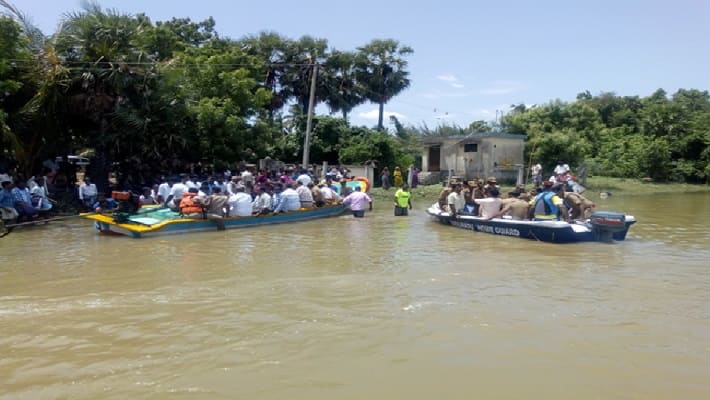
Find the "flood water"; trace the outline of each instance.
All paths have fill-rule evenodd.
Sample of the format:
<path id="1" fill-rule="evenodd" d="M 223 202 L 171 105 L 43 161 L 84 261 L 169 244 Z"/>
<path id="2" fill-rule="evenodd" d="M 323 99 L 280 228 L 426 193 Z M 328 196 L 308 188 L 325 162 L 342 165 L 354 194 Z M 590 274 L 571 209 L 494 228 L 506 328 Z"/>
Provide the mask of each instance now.
<path id="1" fill-rule="evenodd" d="M 417 204 L 408 218 L 393 218 L 388 204 L 360 221 L 348 216 L 294 224 L 138 240 L 96 235 L 89 220 L 72 219 L 41 227 L 18 229 L 0 241 L 0 399 L 527 399 L 708 399 L 710 390 L 710 194 L 687 194 L 597 198 L 598 209 L 619 210 L 635 215 L 638 221 L 624 243 L 556 245 L 471 232 L 436 224 L 423 211 L 427 204 Z"/>

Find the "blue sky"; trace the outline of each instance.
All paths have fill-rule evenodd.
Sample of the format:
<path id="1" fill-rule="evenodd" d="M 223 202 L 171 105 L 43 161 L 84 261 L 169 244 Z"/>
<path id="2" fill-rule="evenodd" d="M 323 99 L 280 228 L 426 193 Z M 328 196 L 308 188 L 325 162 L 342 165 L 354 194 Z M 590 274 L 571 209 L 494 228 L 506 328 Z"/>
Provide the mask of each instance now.
<path id="1" fill-rule="evenodd" d="M 331 49 L 352 50 L 377 38 L 392 38 L 414 49 L 414 54 L 408 57 L 412 86 L 385 106 L 385 113 L 395 113 L 406 125 L 435 127 L 441 124 L 465 126 L 476 120 L 494 120 L 497 114 L 510 111 L 510 104 L 538 104 L 557 99 L 570 101 L 586 89 L 593 94 L 612 91 L 620 95 L 647 96 L 661 87 L 671 94 L 680 88 L 710 89 L 710 50 L 710 0 L 617 0 L 575 1 L 571 0 L 439 1 L 364 0 L 354 1 L 247 1 L 205 0 L 201 2 L 177 0 L 101 0 L 99 4 L 128 14 L 145 13 L 154 21 L 185 16 L 197 22 L 211 16 L 216 20 L 216 30 L 223 36 L 238 38 L 264 31 L 273 31 L 293 39 L 306 35 L 327 39 Z M 53 33 L 63 13 L 82 8 L 78 0 L 10 0 L 47 34 Z M 377 105 L 367 104 L 354 110 L 350 119 L 353 124 L 372 126 L 376 124 Z"/>

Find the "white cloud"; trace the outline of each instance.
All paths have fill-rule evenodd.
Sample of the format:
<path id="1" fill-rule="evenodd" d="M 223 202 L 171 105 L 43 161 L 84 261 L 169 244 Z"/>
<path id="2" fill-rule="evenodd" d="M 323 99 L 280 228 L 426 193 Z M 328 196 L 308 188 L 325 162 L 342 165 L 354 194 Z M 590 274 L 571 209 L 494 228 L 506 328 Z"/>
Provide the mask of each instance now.
<path id="1" fill-rule="evenodd" d="M 479 91 L 480 94 L 487 95 L 498 95 L 509 94 L 526 90 L 527 86 L 523 83 L 518 81 L 503 80 L 491 81 L 487 87 Z"/>
<path id="2" fill-rule="evenodd" d="M 449 82 L 455 82 L 459 80 L 453 75 L 451 74 L 444 74 L 442 75 L 437 76 L 437 79 L 442 81 Z"/>
<path id="3" fill-rule="evenodd" d="M 358 114 L 359 117 L 368 120 L 377 120 L 379 116 L 379 109 L 374 109 L 366 112 L 362 112 Z M 384 116 L 383 116 L 386 121 L 390 116 L 394 116 L 400 120 L 406 120 L 407 118 L 405 115 L 395 112 L 384 111 Z"/>
<path id="4" fill-rule="evenodd" d="M 450 86 L 456 88 L 464 88 L 464 85 L 459 83 L 451 83 Z"/>

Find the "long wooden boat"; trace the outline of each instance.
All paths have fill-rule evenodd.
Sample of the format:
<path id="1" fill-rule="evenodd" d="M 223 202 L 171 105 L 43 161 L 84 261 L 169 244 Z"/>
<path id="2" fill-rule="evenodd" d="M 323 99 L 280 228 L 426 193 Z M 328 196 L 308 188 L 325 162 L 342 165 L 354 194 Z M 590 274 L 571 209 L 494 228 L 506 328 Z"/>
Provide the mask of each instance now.
<path id="1" fill-rule="evenodd" d="M 336 216 L 342 214 L 347 208 L 343 205 L 331 205 L 322 207 L 269 215 L 250 216 L 244 217 L 212 218 L 202 219 L 182 217 L 177 213 L 165 208 L 157 208 L 153 211 L 141 212 L 133 214 L 118 213 L 114 214 L 85 214 L 84 217 L 94 221 L 96 229 L 101 233 L 125 235 L 134 238 L 138 238 L 185 233 L 250 227 L 264 225 L 286 223 Z"/>
<path id="2" fill-rule="evenodd" d="M 427 213 L 443 224 L 449 225 L 464 229 L 491 234 L 523 238 L 555 243 L 592 242 L 604 242 L 621 241 L 625 239 L 630 226 L 636 222 L 635 217 L 615 212 L 598 211 L 593 213 L 588 221 L 570 223 L 563 221 L 524 221 L 501 218 L 496 218 L 489 220 L 475 216 L 465 215 L 460 215 L 456 218 L 452 218 L 449 213 L 440 209 L 437 203 L 427 209 Z"/>

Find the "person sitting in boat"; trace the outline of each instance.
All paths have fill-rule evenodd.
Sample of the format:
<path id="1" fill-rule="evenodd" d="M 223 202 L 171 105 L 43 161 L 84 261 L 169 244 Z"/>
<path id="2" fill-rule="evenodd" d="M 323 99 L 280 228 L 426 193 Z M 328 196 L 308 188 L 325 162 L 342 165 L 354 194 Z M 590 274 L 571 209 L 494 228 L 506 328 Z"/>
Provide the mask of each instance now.
<path id="1" fill-rule="evenodd" d="M 168 196 L 165 201 L 165 205 L 170 208 L 174 211 L 181 211 L 179 206 L 183 196 L 188 190 L 186 183 L 188 179 L 188 174 L 180 174 L 180 181 L 173 183 L 170 189 Z"/>
<path id="2" fill-rule="evenodd" d="M 438 203 L 440 210 L 445 211 L 449 210 L 448 209 L 448 197 L 453 191 L 453 189 L 451 185 L 448 186 L 443 188 L 439 194 L 438 199 Z"/>
<path id="3" fill-rule="evenodd" d="M 569 205 L 570 211 L 570 218 L 574 220 L 585 220 L 589 218 L 595 207 L 595 203 L 589 200 L 579 193 L 573 192 L 565 192 L 564 197 L 565 202 Z"/>
<path id="4" fill-rule="evenodd" d="M 223 218 L 228 215 L 229 206 L 228 205 L 228 196 L 222 192 L 221 188 L 215 185 L 212 189 L 212 194 L 203 197 L 197 196 L 194 197 L 194 201 L 202 206 L 207 218 Z"/>
<path id="5" fill-rule="evenodd" d="M 454 218 L 458 218 L 458 217 L 465 207 L 465 200 L 461 193 L 462 187 L 459 183 L 453 185 L 451 193 L 447 197 L 447 201 L 448 205 L 449 215 Z"/>
<path id="6" fill-rule="evenodd" d="M 485 186 L 483 188 L 484 193 L 485 197 L 488 197 L 489 195 L 490 190 L 495 189 L 499 192 L 500 192 L 500 188 L 497 182 L 497 178 L 490 176 L 492 177 L 487 178 Z"/>
<path id="7" fill-rule="evenodd" d="M 118 208 L 118 203 L 114 199 L 110 197 L 106 197 L 106 195 L 102 192 L 97 192 L 97 201 L 92 205 L 92 209 L 97 213 L 110 212 L 116 211 Z"/>
<path id="8" fill-rule="evenodd" d="M 15 197 L 12 193 L 13 184 L 9 177 L 3 178 L 1 183 L 2 187 L 0 191 L 0 219 L 7 221 L 13 221 L 20 216 L 14 206 L 15 201 Z"/>
<path id="9" fill-rule="evenodd" d="M 488 192 L 488 197 L 481 199 L 474 199 L 474 202 L 479 205 L 479 216 L 485 219 L 491 219 L 500 212 L 501 208 L 501 200 L 499 197 L 499 192 L 497 188 L 493 187 L 489 187 Z"/>
<path id="10" fill-rule="evenodd" d="M 313 199 L 313 204 L 317 207 L 321 207 L 325 205 L 325 202 L 322 194 L 319 187 L 314 184 L 313 182 L 308 182 L 307 186 L 311 192 Z"/>
<path id="11" fill-rule="evenodd" d="M 242 186 L 236 186 L 236 192 L 228 197 L 228 207 L 230 217 L 237 216 L 242 217 L 247 216 L 251 216 L 253 211 L 252 200 L 250 195 L 246 193 L 246 187 Z"/>
<path id="12" fill-rule="evenodd" d="M 521 192 L 517 189 L 508 193 L 508 197 L 501 200 L 501 210 L 490 218 L 491 219 L 501 217 L 509 217 L 514 220 L 526 220 L 528 216 L 529 202 L 524 200 L 520 199 Z"/>
<path id="13" fill-rule="evenodd" d="M 347 184 L 347 179 L 341 177 L 340 182 L 340 189 L 339 187 L 340 195 L 342 198 L 347 197 L 353 191 Z"/>
<path id="14" fill-rule="evenodd" d="M 553 182 L 545 181 L 543 184 L 543 191 L 536 195 L 534 199 L 530 201 L 530 213 L 535 221 L 540 221 L 559 220 L 561 216 L 565 221 L 569 221 L 569 215 L 563 200 L 564 196 L 564 186 L 558 184 L 553 186 Z"/>
<path id="15" fill-rule="evenodd" d="M 32 189 L 30 189 L 30 193 L 32 198 L 33 206 L 38 209 L 42 212 L 47 212 L 53 208 L 52 201 L 49 197 L 46 182 L 44 176 L 39 175 L 35 179 L 35 183 L 36 183 Z"/>
<path id="16" fill-rule="evenodd" d="M 272 200 L 271 196 L 268 192 L 267 187 L 263 185 L 259 187 L 259 194 L 257 195 L 252 203 L 252 213 L 258 215 L 270 212 L 272 204 Z"/>
<path id="17" fill-rule="evenodd" d="M 477 210 L 477 206 L 474 200 L 473 193 L 476 186 L 477 181 L 469 181 L 462 184 L 462 190 L 461 194 L 464 198 L 465 202 L 465 206 L 464 210 L 461 214 L 474 215 L 478 214 L 474 214 L 474 210 Z"/>
<path id="18" fill-rule="evenodd" d="M 301 206 L 299 193 L 293 188 L 293 183 L 286 183 L 286 189 L 282 192 L 281 192 L 279 204 L 274 208 L 273 212 L 276 213 L 284 212 L 295 211 L 299 210 Z"/>
<path id="19" fill-rule="evenodd" d="M 306 169 L 301 169 L 300 174 L 297 176 L 296 181 L 302 184 L 308 188 L 308 184 L 312 182 L 312 179 L 308 173 Z"/>
<path id="20" fill-rule="evenodd" d="M 181 215 L 186 217 L 193 218 L 204 218 L 204 210 L 201 204 L 199 204 L 199 201 L 195 201 L 198 194 L 198 188 L 194 187 L 190 187 L 187 192 L 183 194 L 179 204 L 180 212 Z"/>
<path id="21" fill-rule="evenodd" d="M 157 200 L 153 197 L 153 193 L 150 187 L 143 187 L 142 192 L 142 193 L 139 198 L 139 201 L 141 206 L 146 205 L 153 205 L 158 204 Z"/>
<path id="22" fill-rule="evenodd" d="M 301 208 L 305 208 L 307 209 L 312 208 L 314 204 L 312 192 L 309 188 L 300 181 L 296 181 L 296 191 L 298 194 Z"/>
<path id="23" fill-rule="evenodd" d="M 31 195 L 24 180 L 16 180 L 15 187 L 11 190 L 15 201 L 14 205 L 21 219 L 25 219 L 29 220 L 39 218 L 39 209 L 33 207 L 32 202 Z"/>
<path id="24" fill-rule="evenodd" d="M 336 203 L 340 200 L 335 192 L 327 183 L 322 181 L 318 186 L 325 204 L 332 204 Z"/>

